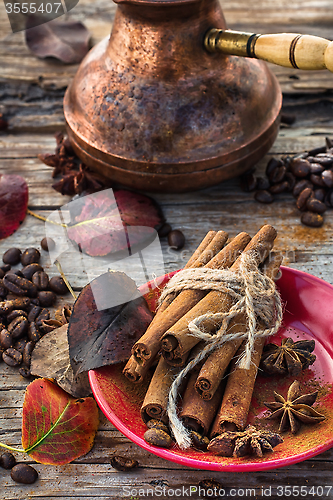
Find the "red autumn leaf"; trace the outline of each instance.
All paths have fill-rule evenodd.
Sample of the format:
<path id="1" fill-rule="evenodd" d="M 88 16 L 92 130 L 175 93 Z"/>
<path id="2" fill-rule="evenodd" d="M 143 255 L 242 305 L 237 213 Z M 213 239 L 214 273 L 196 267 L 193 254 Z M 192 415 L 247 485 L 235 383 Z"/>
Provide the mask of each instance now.
<path id="1" fill-rule="evenodd" d="M 67 64 L 79 63 L 87 53 L 89 49 L 89 45 L 90 33 L 82 23 L 73 21 L 65 22 L 54 20 L 40 24 L 36 26 L 36 16 L 30 15 L 27 20 L 27 28 L 25 31 L 27 47 L 39 58 L 54 57 Z"/>
<path id="2" fill-rule="evenodd" d="M 24 178 L 20 176 L 16 175 L 0 174 L 0 239 L 6 238 L 16 231 L 25 218 L 28 204 L 28 187 Z"/>
<path id="3" fill-rule="evenodd" d="M 143 334 L 152 320 L 152 314 L 145 300 L 137 289 L 135 282 L 124 273 L 118 272 L 108 272 L 95 279 L 82 290 L 73 307 L 68 329 L 68 340 L 71 365 L 75 376 L 82 372 L 101 367 L 122 362 L 129 358 L 132 346 Z"/>
<path id="4" fill-rule="evenodd" d="M 148 244 L 157 235 L 153 229 L 160 225 L 163 219 L 160 209 L 152 199 L 144 195 L 130 191 L 124 190 L 115 191 L 105 190 L 83 198 L 78 210 L 72 216 L 72 223 L 67 227 L 68 237 L 76 243 L 83 252 L 91 256 L 103 256 L 130 248 L 134 250 Z M 135 230 L 138 225 L 139 229 Z"/>
<path id="5" fill-rule="evenodd" d="M 66 464 L 87 453 L 92 447 L 99 422 L 97 405 L 93 398 L 76 399 L 70 396 L 59 387 L 48 379 L 43 378 L 35 380 L 27 386 L 23 408 L 22 431 L 22 444 L 26 453 L 36 461 L 44 464 L 59 465 Z"/>

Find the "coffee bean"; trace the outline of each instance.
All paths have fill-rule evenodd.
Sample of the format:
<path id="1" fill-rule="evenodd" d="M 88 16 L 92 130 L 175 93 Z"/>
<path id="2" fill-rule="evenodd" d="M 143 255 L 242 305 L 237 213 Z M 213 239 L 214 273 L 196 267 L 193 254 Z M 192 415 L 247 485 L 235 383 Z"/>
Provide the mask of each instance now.
<path id="1" fill-rule="evenodd" d="M 29 280 L 32 280 L 33 275 L 37 272 L 42 272 L 43 270 L 43 268 L 37 263 L 33 263 L 26 266 L 22 269 L 22 273 L 25 278 Z"/>
<path id="2" fill-rule="evenodd" d="M 0 333 L 0 345 L 3 350 L 5 350 L 11 347 L 13 347 L 13 343 L 14 343 L 11 335 L 8 331 L 7 329 L 3 328 Z"/>
<path id="3" fill-rule="evenodd" d="M 324 146 L 320 147 L 314 148 L 308 151 L 308 155 L 311 156 L 316 156 L 318 154 L 327 152 L 326 151 L 326 146 Z"/>
<path id="4" fill-rule="evenodd" d="M 54 249 L 56 245 L 54 240 L 51 238 L 46 238 L 46 237 L 42 239 L 40 245 L 41 243 L 41 248 L 46 251 L 52 250 Z"/>
<path id="5" fill-rule="evenodd" d="M 172 229 L 170 224 L 168 223 L 164 223 L 160 228 L 158 231 L 159 238 L 160 237 L 165 237 L 169 234 Z"/>
<path id="6" fill-rule="evenodd" d="M 281 113 L 281 123 L 288 125 L 292 125 L 296 120 L 296 116 L 295 115 L 291 115 L 283 113 L 282 115 Z"/>
<path id="7" fill-rule="evenodd" d="M 35 346 L 35 343 L 32 341 L 28 341 L 30 342 L 27 342 L 24 348 L 23 355 L 23 363 L 26 367 L 30 367 L 31 361 L 31 355 L 33 350 Z"/>
<path id="8" fill-rule="evenodd" d="M 39 306 L 40 304 L 38 297 L 34 297 L 36 298 L 31 298 L 31 306 Z"/>
<path id="9" fill-rule="evenodd" d="M 183 233 L 179 230 L 172 230 L 168 235 L 168 242 L 169 246 L 175 248 L 173 249 L 179 250 L 184 247 L 185 242 L 185 238 Z"/>
<path id="10" fill-rule="evenodd" d="M 301 222 L 305 225 L 312 227 L 320 227 L 323 225 L 324 219 L 322 215 L 316 213 L 310 212 L 307 211 L 302 214 L 301 218 Z"/>
<path id="11" fill-rule="evenodd" d="M 69 323 L 69 320 L 72 312 L 72 308 L 70 305 L 66 304 L 65 305 L 58 308 L 55 312 L 55 319 L 62 323 L 63 324 Z"/>
<path id="12" fill-rule="evenodd" d="M 1 279 L 5 276 L 5 272 L 1 269 L 0 270 L 0 279 Z"/>
<path id="13" fill-rule="evenodd" d="M 327 207 L 333 207 L 333 188 L 326 193 L 324 201 Z"/>
<path id="14" fill-rule="evenodd" d="M 147 426 L 150 430 L 150 428 L 155 428 L 160 429 L 169 434 L 170 434 L 170 432 L 167 426 L 161 421 L 156 419 L 152 419 L 147 422 Z"/>
<path id="15" fill-rule="evenodd" d="M 30 297 L 35 297 L 38 291 L 36 286 L 30 281 L 23 277 L 17 276 L 15 274 L 11 274 L 7 273 L 3 279 L 3 282 L 6 288 L 11 292 L 17 295 L 27 295 Z"/>
<path id="16" fill-rule="evenodd" d="M 29 326 L 28 332 L 28 336 L 29 340 L 35 343 L 36 343 L 41 339 L 43 335 L 42 334 L 37 327 L 35 322 L 31 322 Z"/>
<path id="17" fill-rule="evenodd" d="M 24 316 L 22 317 L 28 318 L 28 314 L 24 311 L 20 310 L 13 310 L 12 312 L 7 315 L 6 319 L 8 323 L 9 323 L 19 316 Z"/>
<path id="18" fill-rule="evenodd" d="M 19 368 L 19 371 L 18 369 L 20 375 L 25 378 L 29 379 L 31 376 L 31 374 L 30 369 L 24 366 L 23 366 Z"/>
<path id="19" fill-rule="evenodd" d="M 42 323 L 43 320 L 48 320 L 50 317 L 50 312 L 47 308 L 43 308 L 39 314 L 38 315 L 35 321 L 38 328 L 39 328 Z"/>
<path id="20" fill-rule="evenodd" d="M 22 338 L 16 342 L 13 347 L 23 355 L 24 349 L 27 343 L 28 342 L 26 338 Z"/>
<path id="21" fill-rule="evenodd" d="M 38 290 L 47 290 L 47 289 L 49 285 L 49 278 L 47 273 L 43 271 L 39 271 L 35 273 L 34 273 L 32 277 L 32 282 L 37 286 Z"/>
<path id="22" fill-rule="evenodd" d="M 314 190 L 313 195 L 317 200 L 324 201 L 326 193 L 325 189 L 321 188 L 318 188 Z"/>
<path id="23" fill-rule="evenodd" d="M 275 194 L 279 194 L 285 191 L 288 191 L 289 189 L 289 183 L 286 181 L 284 181 L 277 184 L 272 185 L 269 189 L 270 193 Z"/>
<path id="24" fill-rule="evenodd" d="M 3 281 L 4 280 L 0 279 L 0 299 L 5 299 L 8 291 L 5 286 L 4 287 Z"/>
<path id="25" fill-rule="evenodd" d="M 297 208 L 302 211 L 306 209 L 306 206 L 308 198 L 312 195 L 313 191 L 309 188 L 305 188 L 299 195 L 297 199 L 296 204 Z"/>
<path id="26" fill-rule="evenodd" d="M 23 266 L 26 266 L 33 263 L 38 263 L 40 259 L 40 252 L 35 248 L 28 248 L 22 253 L 21 258 L 21 262 Z"/>
<path id="27" fill-rule="evenodd" d="M 285 166 L 283 165 L 279 167 L 278 167 L 274 170 L 271 173 L 268 177 L 270 182 L 273 184 L 275 184 L 279 183 L 284 179 L 286 172 L 287 171 Z"/>
<path id="28" fill-rule="evenodd" d="M 11 471 L 11 476 L 14 481 L 20 483 L 27 484 L 31 484 L 35 482 L 37 480 L 38 476 L 38 472 L 34 468 L 27 464 L 26 464 L 21 463 L 14 466 Z"/>
<path id="29" fill-rule="evenodd" d="M 20 316 L 16 318 L 8 325 L 8 330 L 14 340 L 17 340 L 23 337 L 27 332 L 29 323 L 27 319 L 23 316 Z"/>
<path id="30" fill-rule="evenodd" d="M 299 178 L 303 178 L 307 176 L 310 172 L 310 170 L 311 166 L 309 161 L 305 159 L 297 158 L 293 160 L 292 160 L 290 164 L 291 171 L 295 176 Z"/>
<path id="31" fill-rule="evenodd" d="M 39 291 L 38 294 L 38 298 L 41 306 L 44 307 L 48 307 L 52 306 L 55 303 L 56 299 L 56 295 L 51 291 Z"/>
<path id="32" fill-rule="evenodd" d="M 268 190 L 270 186 L 270 183 L 267 177 L 257 177 L 257 190 Z"/>
<path id="33" fill-rule="evenodd" d="M 14 310 L 15 309 L 25 309 L 29 306 L 30 302 L 30 299 L 25 297 L 22 297 L 11 300 L 7 300 L 0 302 L 0 314 L 4 314 L 4 315 L 8 314 Z"/>
<path id="34" fill-rule="evenodd" d="M 8 470 L 13 468 L 16 464 L 16 460 L 13 454 L 12 454 L 8 452 L 4 452 L 0 457 L 0 467 L 1 467 Z"/>
<path id="35" fill-rule="evenodd" d="M 322 172 L 321 177 L 326 186 L 330 188 L 333 187 L 333 172 L 330 170 L 326 170 Z"/>
<path id="36" fill-rule="evenodd" d="M 14 265 L 16 265 L 20 263 L 21 255 L 22 251 L 18 248 L 9 248 L 3 255 L 2 259 L 5 264 Z"/>
<path id="37" fill-rule="evenodd" d="M 49 282 L 49 286 L 50 290 L 51 290 L 57 294 L 65 294 L 69 292 L 68 288 L 64 280 L 61 276 L 55 276 L 51 278 Z"/>
<path id="38" fill-rule="evenodd" d="M 22 354 L 18 351 L 15 349 L 11 347 L 4 351 L 3 356 L 3 360 L 8 366 L 15 367 L 20 365 L 22 361 Z"/>
<path id="39" fill-rule="evenodd" d="M 47 320 L 42 320 L 40 324 L 39 328 L 43 333 L 44 334 L 48 333 L 58 328 L 63 325 L 63 323 L 54 319 L 49 319 Z"/>
<path id="40" fill-rule="evenodd" d="M 9 264 L 5 264 L 7 265 L 0 266 L 0 269 L 5 273 L 7 273 L 10 269 L 11 271 L 11 265 Z"/>
<path id="41" fill-rule="evenodd" d="M 128 458 L 120 456 L 113 456 L 111 459 L 111 466 L 117 470 L 122 471 L 128 471 L 138 466 L 138 461 Z"/>
<path id="42" fill-rule="evenodd" d="M 287 172 L 285 176 L 285 180 L 288 182 L 290 192 L 291 190 L 292 192 L 296 184 L 296 178 L 291 172 Z"/>
<path id="43" fill-rule="evenodd" d="M 327 210 L 326 204 L 315 198 L 309 198 L 307 201 L 306 208 L 311 212 L 322 214 L 323 213 Z"/>
<path id="44" fill-rule="evenodd" d="M 265 172 L 267 177 L 270 178 L 271 173 L 276 169 L 284 165 L 282 161 L 275 158 L 271 158 L 273 159 L 270 159 L 266 167 L 266 171 Z"/>
<path id="45" fill-rule="evenodd" d="M 35 321 L 39 314 L 41 313 L 42 309 L 40 306 L 33 306 L 29 312 L 28 317 L 28 321 L 31 322 Z"/>
<path id="46" fill-rule="evenodd" d="M 321 176 L 322 175 L 318 175 L 312 174 L 310 176 L 310 180 L 314 186 L 322 187 L 326 187 L 326 185 Z"/>
<path id="47" fill-rule="evenodd" d="M 296 183 L 293 190 L 293 195 L 296 199 L 302 191 L 307 188 L 311 188 L 312 190 L 313 186 L 312 183 L 308 180 L 304 179 L 297 182 Z"/>
<path id="48" fill-rule="evenodd" d="M 316 174 L 314 175 L 320 174 L 324 171 L 324 167 L 318 163 L 310 163 L 310 174 Z"/>
<path id="49" fill-rule="evenodd" d="M 266 204 L 272 203 L 274 201 L 274 197 L 273 196 L 269 191 L 265 190 L 261 190 L 256 192 L 254 197 L 256 201 Z"/>
<path id="50" fill-rule="evenodd" d="M 152 428 L 147 430 L 144 434 L 144 440 L 148 443 L 154 446 L 169 448 L 172 444 L 173 443 L 172 439 L 169 434 L 160 429 Z"/>
<path id="51" fill-rule="evenodd" d="M 328 168 L 332 166 L 333 164 L 333 157 L 321 157 L 317 155 L 315 158 L 315 162 L 321 164 L 324 168 Z"/>
<path id="52" fill-rule="evenodd" d="M 241 176 L 240 181 L 241 185 L 241 189 L 246 192 L 251 192 L 255 190 L 257 184 L 257 180 L 254 174 L 253 170 L 250 171 L 245 173 Z"/>
<path id="53" fill-rule="evenodd" d="M 6 274 L 6 275 L 11 274 L 21 277 L 23 277 L 22 271 L 18 269 L 10 269 Z"/>
<path id="54" fill-rule="evenodd" d="M 192 445 L 197 449 L 204 451 L 206 451 L 209 443 L 209 441 L 208 437 L 204 436 L 203 437 L 200 433 L 193 431 L 191 431 L 190 434 Z"/>

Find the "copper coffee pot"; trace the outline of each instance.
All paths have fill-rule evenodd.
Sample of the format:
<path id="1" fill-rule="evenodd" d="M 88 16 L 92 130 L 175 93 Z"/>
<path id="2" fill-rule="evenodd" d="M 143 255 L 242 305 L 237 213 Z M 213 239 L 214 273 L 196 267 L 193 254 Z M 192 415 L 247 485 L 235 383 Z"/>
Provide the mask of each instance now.
<path id="1" fill-rule="evenodd" d="M 93 169 L 116 182 L 145 191 L 182 192 L 206 187 L 243 173 L 259 160 L 271 147 L 278 132 L 282 95 L 276 78 L 261 59 L 285 66 L 303 69 L 333 69 L 333 42 L 312 36 L 292 34 L 260 35 L 228 31 L 218 0 L 115 0 L 118 4 L 111 36 L 94 47 L 83 61 L 65 96 L 64 109 L 69 136 L 79 157 Z"/>

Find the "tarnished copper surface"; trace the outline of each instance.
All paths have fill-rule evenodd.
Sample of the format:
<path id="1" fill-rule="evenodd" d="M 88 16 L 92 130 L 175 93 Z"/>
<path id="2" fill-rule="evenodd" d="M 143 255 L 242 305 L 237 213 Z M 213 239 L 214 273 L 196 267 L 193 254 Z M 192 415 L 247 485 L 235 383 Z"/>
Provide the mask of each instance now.
<path id="1" fill-rule="evenodd" d="M 278 130 L 281 95 L 277 81 L 263 62 L 257 60 L 209 53 L 204 48 L 203 41 L 208 28 L 226 28 L 223 14 L 217 0 L 135 0 L 127 1 L 119 0 L 111 37 L 94 47 L 83 61 L 65 97 L 64 108 L 69 134 L 78 155 L 89 165 L 111 179 L 136 188 L 152 191 L 183 191 L 196 189 L 215 184 L 245 171 L 265 154 L 275 139 Z"/>

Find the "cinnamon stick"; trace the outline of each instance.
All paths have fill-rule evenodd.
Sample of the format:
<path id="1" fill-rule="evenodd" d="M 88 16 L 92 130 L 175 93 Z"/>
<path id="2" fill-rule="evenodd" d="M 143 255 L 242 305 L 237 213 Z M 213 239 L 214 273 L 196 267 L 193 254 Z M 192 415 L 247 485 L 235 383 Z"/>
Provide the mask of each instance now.
<path id="1" fill-rule="evenodd" d="M 151 418 L 164 421 L 166 424 L 168 421 L 167 412 L 168 396 L 171 385 L 175 377 L 179 373 L 180 368 L 171 366 L 161 357 L 159 361 L 149 386 L 141 408 L 141 418 L 146 424 Z"/>
<path id="2" fill-rule="evenodd" d="M 141 383 L 149 369 L 154 362 L 154 358 L 151 358 L 150 362 L 144 366 L 139 364 L 135 359 L 133 355 L 131 355 L 128 361 L 123 370 L 123 374 L 124 374 L 126 378 L 134 383 Z"/>
<path id="3" fill-rule="evenodd" d="M 221 347 L 213 351 L 208 357 L 203 365 L 197 378 L 195 386 L 196 390 L 201 397 L 208 400 L 212 398 L 225 374 L 231 360 L 242 343 L 241 339 L 225 342 Z M 280 267 L 282 260 L 282 256 L 272 253 L 264 262 L 261 267 L 263 272 L 273 280 L 279 272 Z M 230 323 L 227 333 L 229 334 L 242 332 L 246 332 L 246 317 L 242 314 L 233 319 Z"/>
<path id="4" fill-rule="evenodd" d="M 227 312 L 233 304 L 233 300 L 227 293 L 212 290 L 184 315 L 163 335 L 161 340 L 162 352 L 164 358 L 175 365 L 177 360 L 180 363 L 186 353 L 201 340 L 192 335 L 188 329 L 188 324 L 194 319 L 207 313 Z M 244 252 L 251 252 L 258 264 L 264 261 L 272 248 L 277 234 L 275 229 L 269 225 L 265 225 L 260 230 L 251 240 L 244 250 Z M 201 325 L 207 332 L 211 332 L 217 329 L 214 320 L 209 319 L 204 321 Z M 237 272 L 240 265 L 240 256 L 231 267 L 231 270 Z"/>
<path id="5" fill-rule="evenodd" d="M 221 407 L 214 421 L 211 433 L 211 437 L 218 435 L 227 430 L 243 430 L 246 425 L 255 382 L 262 353 L 266 338 L 258 338 L 255 342 L 251 360 L 251 364 L 249 370 L 241 368 L 237 363 L 239 357 L 243 355 L 245 348 L 246 341 L 242 342 L 237 352 L 230 365 L 230 370 L 222 402 Z M 282 258 L 280 255 L 273 255 L 271 260 L 267 264 L 265 270 L 265 274 L 273 279 L 278 273 Z"/>
<path id="6" fill-rule="evenodd" d="M 144 365 L 148 362 L 150 358 L 155 357 L 160 349 L 160 340 L 162 335 L 197 302 L 208 292 L 197 291 L 185 290 L 179 294 L 172 301 L 162 312 L 158 312 L 152 321 L 145 333 L 136 344 L 132 347 L 132 353 L 138 363 Z M 211 248 L 214 246 L 216 252 L 224 246 L 227 240 L 228 236 L 224 231 L 219 231 L 208 244 L 206 248 Z M 196 265 L 197 257 L 191 265 L 193 267 Z"/>

